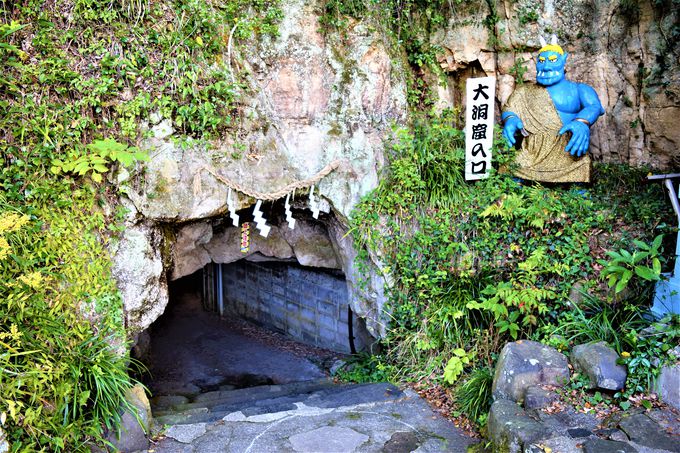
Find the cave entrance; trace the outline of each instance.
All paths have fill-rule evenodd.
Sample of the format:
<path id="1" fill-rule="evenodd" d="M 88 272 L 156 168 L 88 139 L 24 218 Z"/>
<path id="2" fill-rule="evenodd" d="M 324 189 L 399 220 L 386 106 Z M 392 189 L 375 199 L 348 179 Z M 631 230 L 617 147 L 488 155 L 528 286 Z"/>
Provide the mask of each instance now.
<path id="1" fill-rule="evenodd" d="M 172 282 L 170 286 L 170 301 L 165 311 L 148 330 L 148 348 L 144 361 L 150 372 L 146 383 L 153 395 L 160 397 L 173 396 L 186 398 L 190 401 L 201 393 L 273 384 L 283 384 L 320 379 L 326 377 L 325 368 L 343 354 L 298 343 L 288 336 L 247 320 L 243 317 L 226 313 L 221 317 L 212 309 L 216 307 L 203 297 L 206 292 L 208 297 L 214 294 L 214 289 L 204 291 L 204 282 L 215 285 L 214 270 L 218 265 L 209 264 L 206 268 Z"/>
<path id="2" fill-rule="evenodd" d="M 243 222 L 252 222 L 249 211 L 240 211 L 241 224 L 235 228 L 229 218 L 217 218 L 176 226 L 172 235 L 172 265 L 168 273 L 169 302 L 164 312 L 140 338 L 141 350 L 147 350 L 144 360 L 153 376 L 147 384 L 154 395 L 192 395 L 226 388 L 289 383 L 325 378 L 332 364 L 344 355 L 363 350 L 373 342 L 364 319 L 353 315 L 350 309 L 350 292 L 343 269 L 347 254 L 338 245 L 337 234 L 328 234 L 334 222 L 333 214 L 321 215 L 319 219 L 305 215 L 306 210 L 294 210 L 296 221 L 294 228 L 289 227 L 282 207 L 275 203 L 265 210 L 271 231 L 263 236 L 253 228 L 246 251 L 242 246 Z"/>

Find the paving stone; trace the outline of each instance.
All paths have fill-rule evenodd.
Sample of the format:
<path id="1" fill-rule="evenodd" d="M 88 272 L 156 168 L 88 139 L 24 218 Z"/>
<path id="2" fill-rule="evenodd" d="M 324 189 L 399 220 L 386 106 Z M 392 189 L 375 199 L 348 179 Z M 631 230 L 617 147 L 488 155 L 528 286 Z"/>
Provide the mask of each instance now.
<path id="1" fill-rule="evenodd" d="M 677 436 L 672 436 L 664 432 L 657 423 L 644 414 L 636 414 L 623 417 L 619 423 L 619 427 L 626 433 L 632 442 L 646 447 L 674 452 L 680 452 L 680 438 Z"/>
<path id="2" fill-rule="evenodd" d="M 534 341 L 523 340 L 506 344 L 499 357 L 495 372 L 492 388 L 494 399 L 508 399 L 514 401 L 523 401 L 527 387 L 539 385 L 550 385 L 561 386 L 568 382 L 569 378 L 568 362 L 565 356 L 555 349 Z"/>
<path id="3" fill-rule="evenodd" d="M 360 433 L 350 428 L 343 427 L 325 426 L 314 430 L 299 434 L 290 437 L 289 440 L 294 450 L 298 452 L 351 452 L 369 440 L 369 436 Z"/>
<path id="4" fill-rule="evenodd" d="M 176 425 L 169 427 L 165 433 L 165 436 L 187 444 L 192 442 L 206 432 L 206 423 L 197 423 L 199 424 Z"/>
<path id="5" fill-rule="evenodd" d="M 583 444 L 583 453 L 636 453 L 639 451 L 627 443 L 601 439 L 590 439 Z"/>
<path id="6" fill-rule="evenodd" d="M 572 364 L 577 369 L 583 372 L 589 377 L 591 384 L 591 388 L 599 388 L 607 390 L 620 390 L 624 388 L 627 376 L 627 372 L 624 366 L 617 364 L 618 354 L 604 342 L 599 342 L 575 346 L 572 351 L 571 358 Z"/>

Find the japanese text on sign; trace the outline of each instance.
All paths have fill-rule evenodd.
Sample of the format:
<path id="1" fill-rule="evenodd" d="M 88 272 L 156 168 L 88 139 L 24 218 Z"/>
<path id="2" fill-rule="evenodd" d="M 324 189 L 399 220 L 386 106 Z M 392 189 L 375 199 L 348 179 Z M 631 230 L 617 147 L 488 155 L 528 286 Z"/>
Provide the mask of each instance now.
<path id="1" fill-rule="evenodd" d="M 493 138 L 494 115 L 495 77 L 469 78 L 466 83 L 466 99 L 467 103 L 465 124 L 466 150 L 465 179 L 469 181 L 487 178 L 491 163 L 491 150 Z"/>

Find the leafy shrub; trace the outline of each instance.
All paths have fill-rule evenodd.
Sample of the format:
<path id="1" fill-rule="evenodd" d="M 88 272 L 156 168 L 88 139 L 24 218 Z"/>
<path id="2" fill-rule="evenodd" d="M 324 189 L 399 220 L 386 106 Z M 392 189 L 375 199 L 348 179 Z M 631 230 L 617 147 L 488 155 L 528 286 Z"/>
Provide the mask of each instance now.
<path id="1" fill-rule="evenodd" d="M 382 269 L 392 276 L 386 291 L 391 322 L 387 337 L 382 341 L 392 380 L 430 380 L 453 383 L 472 370 L 492 367 L 497 353 L 507 341 L 525 338 L 567 342 L 605 339 L 620 350 L 630 343 L 625 334 L 646 324 L 643 314 L 649 303 L 649 286 L 633 284 L 627 299 L 607 299 L 605 285 L 599 281 L 599 268 L 604 267 L 606 277 L 625 269 L 644 279 L 661 269 L 661 238 L 646 246 L 652 235 L 665 231 L 662 219 L 671 219 L 660 187 L 640 185 L 646 171 L 608 165 L 595 167 L 599 181 L 587 191 L 575 186 L 519 185 L 508 173 L 492 171 L 488 179 L 469 184 L 462 180 L 464 161 L 462 133 L 455 128 L 455 114 L 441 117 L 421 116 L 414 120 L 412 129 L 395 130 L 389 170 L 376 190 L 367 196 L 352 214 L 352 230 L 357 244 L 380 256 Z M 635 262 L 597 262 L 632 240 L 638 249 Z M 514 156 L 497 139 L 493 154 L 496 168 L 510 168 Z M 568 298 L 575 282 L 582 282 L 583 289 L 593 294 L 576 308 Z M 360 269 L 367 266 L 368 252 L 359 254 Z"/>
<path id="2" fill-rule="evenodd" d="M 35 203 L 30 209 L 31 214 L 24 214 L 0 199 L 0 277 L 5 284 L 0 287 L 0 344 L 4 352 L 0 354 L 0 411 L 6 415 L 5 429 L 15 449 L 23 451 L 53 450 L 58 451 L 82 451 L 86 443 L 100 439 L 102 426 L 114 427 L 117 423 L 125 392 L 132 386 L 127 373 L 127 359 L 120 349 L 125 350 L 121 319 L 122 305 L 116 289 L 110 278 L 102 239 L 103 217 L 91 214 L 92 194 L 82 191 L 82 196 L 75 195 L 72 207 L 56 207 L 51 204 Z"/>

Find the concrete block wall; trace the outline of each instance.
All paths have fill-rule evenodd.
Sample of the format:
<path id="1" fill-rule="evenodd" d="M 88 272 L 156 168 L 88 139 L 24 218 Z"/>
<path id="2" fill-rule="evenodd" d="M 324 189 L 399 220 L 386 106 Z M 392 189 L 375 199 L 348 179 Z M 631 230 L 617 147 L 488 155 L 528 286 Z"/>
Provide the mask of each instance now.
<path id="1" fill-rule="evenodd" d="M 236 262 L 222 265 L 224 304 L 224 316 L 236 315 L 285 333 L 303 343 L 345 353 L 350 353 L 347 318 L 348 295 L 346 282 L 344 278 L 326 271 L 279 262 L 251 262 L 243 260 Z"/>

